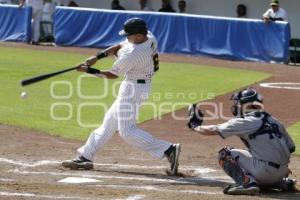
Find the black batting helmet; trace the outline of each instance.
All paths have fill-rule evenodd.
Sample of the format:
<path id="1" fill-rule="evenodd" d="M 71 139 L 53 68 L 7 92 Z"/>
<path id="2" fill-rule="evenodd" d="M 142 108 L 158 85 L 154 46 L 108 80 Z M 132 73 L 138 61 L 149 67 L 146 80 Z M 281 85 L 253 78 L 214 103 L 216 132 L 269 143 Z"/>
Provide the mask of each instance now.
<path id="1" fill-rule="evenodd" d="M 233 94 L 231 98 L 234 102 L 234 103 L 231 109 L 233 115 L 236 116 L 243 116 L 242 107 L 242 105 L 247 103 L 256 102 L 263 103 L 263 98 L 261 94 L 260 94 L 255 90 L 251 88 L 250 88 L 239 91 Z"/>
<path id="2" fill-rule="evenodd" d="M 121 30 L 118 35 L 127 36 L 135 34 L 140 34 L 147 35 L 148 31 L 146 24 L 144 20 L 140 18 L 129 18 L 124 24 L 123 30 Z"/>

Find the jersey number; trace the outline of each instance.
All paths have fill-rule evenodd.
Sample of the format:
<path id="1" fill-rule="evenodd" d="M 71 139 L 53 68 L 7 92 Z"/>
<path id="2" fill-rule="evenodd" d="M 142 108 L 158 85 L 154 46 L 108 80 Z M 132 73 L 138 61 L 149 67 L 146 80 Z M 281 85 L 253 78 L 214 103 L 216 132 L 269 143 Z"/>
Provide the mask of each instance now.
<path id="1" fill-rule="evenodd" d="M 158 54 L 156 53 L 153 57 L 154 68 L 154 72 L 158 71 L 159 69 L 159 63 Z"/>

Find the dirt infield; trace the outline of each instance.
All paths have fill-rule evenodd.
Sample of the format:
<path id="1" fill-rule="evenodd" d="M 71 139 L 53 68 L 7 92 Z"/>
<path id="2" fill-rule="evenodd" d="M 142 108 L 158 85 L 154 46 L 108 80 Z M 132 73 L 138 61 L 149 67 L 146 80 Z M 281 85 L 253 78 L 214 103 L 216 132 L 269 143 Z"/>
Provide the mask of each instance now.
<path id="1" fill-rule="evenodd" d="M 169 113 L 160 120 L 154 120 L 141 124 L 140 126 L 160 138 L 182 144 L 182 153 L 180 159 L 180 171 L 186 176 L 178 177 L 167 176 L 164 170 L 168 168 L 167 160 L 155 160 L 147 154 L 128 145 L 117 135 L 98 153 L 95 161 L 96 165 L 93 171 L 73 171 L 64 169 L 60 165 L 62 160 L 73 158 L 76 150 L 84 142 L 63 139 L 34 131 L 0 125 L 0 199 L 100 199 L 126 199 L 130 200 L 151 199 L 239 199 L 242 198 L 222 195 L 222 188 L 227 184 L 232 182 L 230 178 L 223 173 L 217 163 L 217 151 L 226 144 L 238 147 L 244 147 L 236 137 L 225 141 L 218 137 L 206 137 L 192 134 L 185 126 L 185 122 L 173 120 Z M 263 64 L 248 62 L 227 61 L 210 58 L 173 55 L 161 55 L 161 60 L 171 62 L 184 62 L 214 66 L 220 66 L 267 72 L 273 75 L 270 79 L 263 82 L 300 82 L 300 68 L 285 65 L 271 64 Z M 300 106 L 300 90 L 262 88 L 256 84 L 252 86 L 264 95 L 266 107 L 273 115 L 283 121 L 286 126 L 300 121 L 300 113 L 296 111 Z M 32 48 L 42 50 L 70 52 L 88 55 L 94 54 L 97 50 L 91 49 L 31 46 L 13 43 L 0 43 L 0 47 Z M 264 193 L 255 197 L 244 197 L 241 199 L 300 199 L 300 193 Z M 300 180 L 300 158 L 293 156 L 291 160 L 291 167 L 294 177 Z M 229 101 L 230 93 L 216 98 L 211 101 L 224 103 L 225 114 L 229 116 Z M 186 109 L 177 111 L 176 116 L 186 116 Z M 87 183 L 66 183 L 74 180 L 79 181 L 91 181 Z M 221 122 L 217 120 L 209 123 Z"/>

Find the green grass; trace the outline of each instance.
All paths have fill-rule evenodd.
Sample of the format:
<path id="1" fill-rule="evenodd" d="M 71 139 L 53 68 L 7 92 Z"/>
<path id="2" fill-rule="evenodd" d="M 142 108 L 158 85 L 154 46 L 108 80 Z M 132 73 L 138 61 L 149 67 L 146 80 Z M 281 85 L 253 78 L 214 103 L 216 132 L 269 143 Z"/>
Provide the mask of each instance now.
<path id="1" fill-rule="evenodd" d="M 0 48 L 0 122 L 2 124 L 12 125 L 39 130 L 44 132 L 69 138 L 84 139 L 94 127 L 80 127 L 79 121 L 86 125 L 100 125 L 106 110 L 102 108 L 107 104 L 107 108 L 112 104 L 114 97 L 111 90 L 113 85 L 123 79 L 107 81 L 109 88 L 105 90 L 105 83 L 103 79 L 90 76 L 84 78 L 80 88 L 82 94 L 90 96 L 99 95 L 106 92 L 108 95 L 101 99 L 84 99 L 79 97 L 78 92 L 79 85 L 78 78 L 83 73 L 70 72 L 43 82 L 23 88 L 20 85 L 20 80 L 37 75 L 62 69 L 83 61 L 87 57 L 82 55 L 56 52 L 39 51 L 26 49 L 6 48 Z M 139 122 L 155 118 L 171 111 L 184 107 L 190 103 L 211 98 L 251 84 L 255 82 L 268 78 L 269 74 L 248 71 L 205 66 L 199 66 L 187 64 L 167 63 L 161 63 L 161 69 L 154 78 L 153 82 L 152 95 L 146 105 L 142 107 L 140 115 Z M 58 99 L 52 98 L 50 94 L 51 84 L 57 81 L 65 81 L 70 85 L 63 84 L 54 86 L 54 93 L 58 96 L 68 96 L 70 86 L 73 91 L 72 97 L 65 99 Z M 62 103 L 68 105 L 55 107 L 54 114 L 56 117 L 67 118 L 69 115 L 69 105 L 72 109 L 71 115 L 69 120 L 53 120 L 50 115 L 51 105 L 57 103 Z M 112 65 L 113 60 L 109 58 L 99 61 L 97 66 L 102 69 Z M 28 98 L 23 101 L 20 97 L 20 93 L 25 90 L 28 94 Z M 79 114 L 80 107 L 88 104 L 98 104 L 93 106 L 86 106 L 81 109 L 81 114 Z M 161 108 L 154 110 L 150 103 Z"/>
<path id="2" fill-rule="evenodd" d="M 300 155 L 300 122 L 298 123 L 297 123 L 290 127 L 288 129 L 289 134 L 290 134 L 294 141 L 296 146 L 296 152 L 294 152 L 298 155 Z"/>

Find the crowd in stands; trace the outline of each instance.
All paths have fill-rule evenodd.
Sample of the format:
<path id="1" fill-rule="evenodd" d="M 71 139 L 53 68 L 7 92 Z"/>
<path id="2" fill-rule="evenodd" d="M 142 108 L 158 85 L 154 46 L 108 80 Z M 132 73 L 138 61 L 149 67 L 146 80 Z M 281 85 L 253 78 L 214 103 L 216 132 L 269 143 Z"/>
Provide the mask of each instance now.
<path id="1" fill-rule="evenodd" d="M 33 17 L 32 44 L 37 44 L 41 39 L 46 40 L 53 41 L 53 30 L 52 26 L 53 18 L 53 13 L 56 6 L 64 6 L 60 0 L 0 0 L 0 4 L 6 4 L 19 3 L 20 8 L 27 6 L 31 6 L 33 9 Z M 279 0 L 271 0 L 270 7 L 262 16 L 262 19 L 267 23 L 280 20 L 284 21 L 288 21 L 287 12 L 283 8 L 279 7 Z M 170 0 L 161 0 L 161 8 L 156 11 L 160 12 L 166 12 L 175 13 L 176 11 L 172 6 Z M 247 18 L 247 9 L 246 5 L 242 4 L 238 4 L 236 8 L 236 18 Z M 138 0 L 140 10 L 145 11 L 155 11 L 148 4 L 147 0 Z M 186 0 L 177 0 L 178 13 L 187 13 L 186 9 L 187 5 Z M 120 0 L 111 0 L 111 10 L 126 10 L 126 8 L 120 4 Z M 75 0 L 70 0 L 66 6 L 73 7 L 81 7 Z M 41 36 L 41 32 L 42 34 L 42 39 Z"/>
<path id="2" fill-rule="evenodd" d="M 170 0 L 162 0 L 162 7 L 157 11 L 162 12 L 176 12 L 174 8 L 172 6 L 170 2 Z M 148 4 L 147 0 L 139 0 L 140 8 L 140 10 L 147 11 L 155 11 L 155 10 L 149 7 Z M 120 1 L 118 0 L 112 0 L 111 5 L 111 9 L 114 10 L 126 10 L 121 4 L 120 6 Z M 186 6 L 186 2 L 184 0 L 180 0 L 179 2 L 178 0 L 178 5 L 179 13 L 184 13 L 185 11 Z"/>

